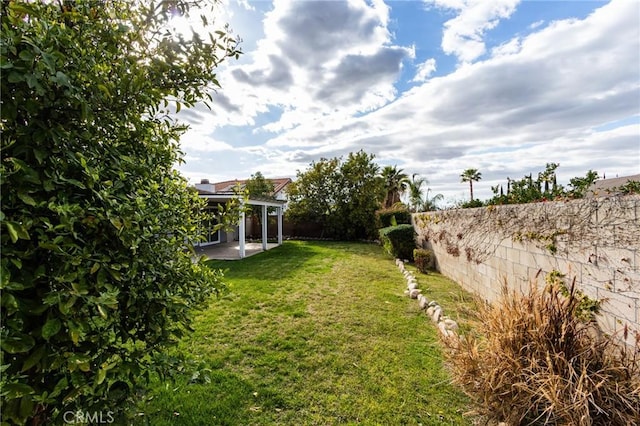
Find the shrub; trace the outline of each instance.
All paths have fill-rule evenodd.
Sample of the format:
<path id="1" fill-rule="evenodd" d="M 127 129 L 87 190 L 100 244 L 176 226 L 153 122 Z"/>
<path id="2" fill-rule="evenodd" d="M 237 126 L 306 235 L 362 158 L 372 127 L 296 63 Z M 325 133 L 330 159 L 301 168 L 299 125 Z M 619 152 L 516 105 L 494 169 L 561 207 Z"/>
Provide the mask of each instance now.
<path id="1" fill-rule="evenodd" d="M 573 287 L 566 291 L 551 283 L 541 292 L 534 284 L 528 296 L 504 290 L 502 300 L 494 306 L 481 308 L 479 327 L 484 338 L 464 337 L 459 340 L 449 339 L 445 341 L 455 380 L 476 403 L 478 412 L 491 420 L 504 421 L 510 424 L 541 424 L 622 425 L 635 424 L 640 415 L 640 370 L 637 357 L 640 349 L 637 340 L 635 354 L 623 345 L 618 347 L 613 337 L 602 334 L 594 321 L 586 322 L 578 318 L 581 301 Z"/>
<path id="2" fill-rule="evenodd" d="M 390 207 L 392 208 L 383 209 L 376 211 L 376 216 L 377 224 L 378 228 L 382 228 L 404 224 L 411 224 L 411 215 L 409 211 L 406 207 Z"/>
<path id="3" fill-rule="evenodd" d="M 2 93 L 0 182 L 2 195 L 0 276 L 1 282 L 0 376 L 2 424 L 57 424 L 65 420 L 63 412 L 80 410 L 85 413 L 120 411 L 154 370 L 166 371 L 160 357 L 190 328 L 194 308 L 205 306 L 210 296 L 222 288 L 220 274 L 209 269 L 203 262 L 193 262 L 192 251 L 197 235 L 198 211 L 204 205 L 174 168 L 182 160 L 177 141 L 186 127 L 168 117 L 168 98 L 178 110 L 206 98 L 215 79 L 214 69 L 226 56 L 236 56 L 234 40 L 221 31 L 209 43 L 195 37 L 178 41 L 165 31 L 173 11 L 187 12 L 193 1 L 152 2 L 119 0 L 100 2 L 89 0 L 61 1 L 14 1 L 0 3 L 2 30 L 0 88 Z"/>
<path id="4" fill-rule="evenodd" d="M 477 199 L 474 199 L 474 200 L 463 202 L 460 206 L 460 208 L 473 208 L 482 207 L 485 205 L 484 204 L 481 200 Z"/>
<path id="5" fill-rule="evenodd" d="M 415 240 L 415 231 L 412 225 L 403 224 L 400 225 L 383 228 L 379 230 L 380 240 L 385 250 L 394 257 L 402 259 L 413 260 L 413 251 L 416 247 Z"/>
<path id="6" fill-rule="evenodd" d="M 428 269 L 432 262 L 433 254 L 431 250 L 416 248 L 413 252 L 413 256 L 415 265 L 419 271 L 423 273 L 427 273 Z"/>

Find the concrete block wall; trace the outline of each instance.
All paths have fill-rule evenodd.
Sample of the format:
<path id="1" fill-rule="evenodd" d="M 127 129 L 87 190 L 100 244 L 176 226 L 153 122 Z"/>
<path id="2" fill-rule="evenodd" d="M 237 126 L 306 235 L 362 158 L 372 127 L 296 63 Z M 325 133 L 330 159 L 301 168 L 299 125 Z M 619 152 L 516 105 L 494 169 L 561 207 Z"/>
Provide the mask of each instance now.
<path id="1" fill-rule="evenodd" d="M 575 280 L 577 288 L 591 298 L 602 301 L 601 314 L 598 320 L 605 331 L 622 335 L 625 328 L 629 331 L 627 341 L 632 344 L 636 333 L 640 333 L 640 195 L 631 195 L 574 200 L 416 213 L 411 218 L 418 237 L 418 245 L 433 250 L 436 268 L 468 290 L 491 302 L 500 298 L 502 286 L 526 292 L 534 281 L 543 286 L 546 274 L 554 270 L 564 273 L 569 281 Z"/>

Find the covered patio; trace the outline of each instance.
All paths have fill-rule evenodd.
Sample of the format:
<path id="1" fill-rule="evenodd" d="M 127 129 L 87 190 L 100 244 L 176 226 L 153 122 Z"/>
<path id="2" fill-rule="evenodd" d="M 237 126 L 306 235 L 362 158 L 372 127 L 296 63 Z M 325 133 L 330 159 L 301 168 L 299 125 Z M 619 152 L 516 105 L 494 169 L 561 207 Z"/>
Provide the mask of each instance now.
<path id="1" fill-rule="evenodd" d="M 215 243 L 201 244 L 196 247 L 197 253 L 201 253 L 211 259 L 217 259 L 230 260 L 241 259 L 277 246 L 281 245 L 283 240 L 283 209 L 284 201 L 251 197 L 247 200 L 239 199 L 243 205 L 248 205 L 260 207 L 262 220 L 261 227 L 261 242 L 255 242 L 247 243 L 246 238 L 246 215 L 244 211 L 240 213 L 237 224 L 238 228 L 237 233 L 237 241 L 222 241 Z M 231 194 L 211 193 L 198 189 L 200 197 L 206 199 L 210 206 L 216 206 L 238 198 L 237 194 Z M 277 243 L 268 243 L 268 211 L 269 207 L 275 209 L 277 218 Z"/>
<path id="2" fill-rule="evenodd" d="M 196 247 L 196 252 L 198 256 L 205 256 L 209 259 L 218 260 L 236 260 L 240 259 L 240 246 L 239 241 L 234 241 L 204 246 Z M 245 243 L 245 257 L 249 257 L 264 251 L 262 243 L 248 242 L 250 243 Z M 277 247 L 280 244 L 272 243 L 267 243 L 267 250 Z"/>

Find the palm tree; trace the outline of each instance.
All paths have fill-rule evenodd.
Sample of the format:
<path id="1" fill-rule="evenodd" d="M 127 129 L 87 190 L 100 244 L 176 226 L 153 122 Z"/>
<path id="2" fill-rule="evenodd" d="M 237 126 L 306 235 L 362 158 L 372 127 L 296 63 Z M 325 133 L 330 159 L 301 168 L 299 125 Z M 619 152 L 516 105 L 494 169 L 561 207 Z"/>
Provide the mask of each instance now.
<path id="1" fill-rule="evenodd" d="M 442 201 L 444 198 L 443 194 L 437 194 L 430 198 L 429 197 L 430 188 L 428 188 L 424 202 L 422 206 L 422 210 L 425 211 L 431 211 L 436 210 L 438 209 L 437 204 L 437 202 Z"/>
<path id="2" fill-rule="evenodd" d="M 409 181 L 407 176 L 402 169 L 397 169 L 397 166 L 385 166 L 381 173 L 384 184 L 385 195 L 384 202 L 384 207 L 388 208 L 394 205 L 395 203 L 400 202 L 400 194 L 406 190 Z"/>
<path id="3" fill-rule="evenodd" d="M 417 174 L 415 172 L 412 176 L 411 181 L 408 181 L 409 203 L 412 211 L 416 212 L 420 209 L 423 202 L 423 194 L 422 187 L 424 184 L 428 184 L 428 179 L 420 177 L 416 178 Z"/>
<path id="4" fill-rule="evenodd" d="M 473 192 L 473 182 L 481 180 L 481 173 L 476 169 L 471 168 L 466 170 L 460 175 L 461 179 L 461 182 L 469 182 L 470 188 L 470 193 L 471 201 L 475 200 L 474 199 Z"/>

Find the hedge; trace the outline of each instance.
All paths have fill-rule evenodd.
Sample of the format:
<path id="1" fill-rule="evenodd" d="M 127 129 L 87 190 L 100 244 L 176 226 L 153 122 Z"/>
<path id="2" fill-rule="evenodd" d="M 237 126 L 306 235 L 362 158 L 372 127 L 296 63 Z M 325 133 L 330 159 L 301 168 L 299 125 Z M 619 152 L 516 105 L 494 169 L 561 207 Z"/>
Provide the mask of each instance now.
<path id="1" fill-rule="evenodd" d="M 413 251 L 416 247 L 415 238 L 416 233 L 412 225 L 406 224 L 401 224 L 401 225 L 385 227 L 379 230 L 380 241 L 384 248 L 388 253 L 396 258 L 405 259 L 411 261 L 413 260 Z"/>
<path id="2" fill-rule="evenodd" d="M 411 215 L 409 211 L 405 208 L 390 208 L 388 209 L 383 209 L 376 211 L 376 215 L 377 223 L 378 228 L 382 228 L 404 224 L 411 224 Z M 395 220 L 395 223 L 392 222 Z"/>

